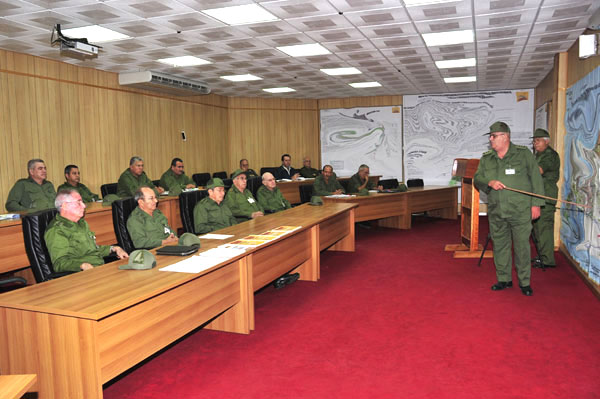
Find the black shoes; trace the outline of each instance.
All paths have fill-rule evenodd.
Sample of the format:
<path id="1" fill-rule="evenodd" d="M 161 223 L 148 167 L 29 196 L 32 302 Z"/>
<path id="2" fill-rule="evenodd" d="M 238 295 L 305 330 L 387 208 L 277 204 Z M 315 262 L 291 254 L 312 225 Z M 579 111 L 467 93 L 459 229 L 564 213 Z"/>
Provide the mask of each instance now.
<path id="1" fill-rule="evenodd" d="M 496 291 L 502 290 L 506 288 L 509 288 L 513 286 L 512 281 L 508 281 L 510 282 L 498 282 L 491 287 L 491 290 Z"/>
<path id="2" fill-rule="evenodd" d="M 284 287 L 293 283 L 299 279 L 300 275 L 299 273 L 293 273 L 291 274 L 287 274 L 275 280 L 273 284 L 276 289 L 280 289 Z"/>
<path id="3" fill-rule="evenodd" d="M 528 296 L 532 296 L 533 292 L 532 288 L 529 286 L 523 286 L 525 287 L 520 286 L 522 294 Z"/>

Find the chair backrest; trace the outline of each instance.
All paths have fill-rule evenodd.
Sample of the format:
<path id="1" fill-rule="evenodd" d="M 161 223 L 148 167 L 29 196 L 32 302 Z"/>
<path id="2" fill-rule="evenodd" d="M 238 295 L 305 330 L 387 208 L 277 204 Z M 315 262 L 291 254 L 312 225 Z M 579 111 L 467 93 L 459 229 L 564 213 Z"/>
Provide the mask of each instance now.
<path id="1" fill-rule="evenodd" d="M 112 204 L 112 213 L 114 230 L 119 246 L 128 253 L 131 253 L 135 248 L 127 229 L 127 220 L 132 211 L 137 207 L 137 203 L 132 197 L 116 200 Z"/>
<path id="2" fill-rule="evenodd" d="M 424 186 L 424 182 L 423 179 L 408 179 L 406 183 L 407 187 L 422 187 Z"/>
<path id="3" fill-rule="evenodd" d="M 393 179 L 387 179 L 381 180 L 380 179 L 378 184 L 382 186 L 384 190 L 385 189 L 395 189 L 399 187 L 399 183 L 397 179 L 395 178 L 391 178 Z"/>
<path id="4" fill-rule="evenodd" d="M 211 178 L 211 177 L 210 173 L 206 172 L 204 173 L 197 173 L 192 175 L 192 179 L 193 179 L 197 186 L 201 186 L 204 187 Z"/>
<path id="5" fill-rule="evenodd" d="M 153 183 L 155 187 L 159 187 L 160 185 L 160 180 L 152 180 L 152 184 Z"/>
<path id="6" fill-rule="evenodd" d="M 303 185 L 299 185 L 299 191 L 300 195 L 301 203 L 305 203 L 310 202 L 312 196 L 313 190 L 313 185 L 311 184 L 305 184 Z"/>
<path id="7" fill-rule="evenodd" d="M 254 177 L 252 177 L 247 180 L 247 189 L 250 190 L 254 198 L 256 199 L 258 189 L 259 189 L 262 184 L 262 177 L 258 176 Z"/>
<path id="8" fill-rule="evenodd" d="M 26 251 L 36 282 L 40 283 L 53 278 L 54 270 L 52 266 L 51 260 L 44 238 L 44 234 L 49 223 L 54 219 L 58 212 L 56 209 L 50 209 L 33 213 L 23 216 L 22 221 L 22 227 L 25 246 Z"/>
<path id="9" fill-rule="evenodd" d="M 195 233 L 194 228 L 194 224 L 193 211 L 196 204 L 202 199 L 208 196 L 208 190 L 195 190 L 188 192 L 184 192 L 179 195 L 180 212 L 183 228 L 185 232 Z"/>
<path id="10" fill-rule="evenodd" d="M 346 192 L 348 192 L 348 187 L 350 180 L 348 179 L 343 179 L 345 180 L 339 179 L 338 180 L 338 181 L 342 187 L 343 187 Z"/>
<path id="11" fill-rule="evenodd" d="M 223 179 L 223 182 L 226 190 L 229 190 L 233 184 L 233 180 L 229 178 L 227 179 Z"/>
<path id="12" fill-rule="evenodd" d="M 212 175 L 213 178 L 217 177 L 222 179 L 226 179 L 228 176 L 226 171 L 221 171 L 219 172 L 214 172 Z"/>
<path id="13" fill-rule="evenodd" d="M 279 167 L 262 167 L 260 170 L 260 175 L 261 177 L 264 173 L 269 172 L 274 175 L 275 178 L 277 178 L 277 173 L 276 173 Z"/>
<path id="14" fill-rule="evenodd" d="M 100 186 L 102 196 L 103 198 L 105 197 L 109 194 L 117 194 L 117 189 L 118 183 L 107 183 Z"/>

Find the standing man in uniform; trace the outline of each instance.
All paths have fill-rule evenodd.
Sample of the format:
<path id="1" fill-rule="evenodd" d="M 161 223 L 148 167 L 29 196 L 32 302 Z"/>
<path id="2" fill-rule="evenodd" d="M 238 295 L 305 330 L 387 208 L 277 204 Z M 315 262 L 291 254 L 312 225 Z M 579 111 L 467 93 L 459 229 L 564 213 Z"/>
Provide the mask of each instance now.
<path id="1" fill-rule="evenodd" d="M 257 199 L 259 203 L 265 211 L 272 213 L 292 208 L 288 200 L 284 198 L 280 190 L 276 186 L 276 182 L 274 177 L 270 172 L 265 172 L 262 177 L 262 181 L 263 185 L 257 190 Z"/>
<path id="2" fill-rule="evenodd" d="M 204 198 L 196 204 L 193 211 L 194 223 L 194 229 L 196 234 L 202 234 L 207 233 L 237 224 L 237 222 L 231 211 L 223 201 L 225 194 L 224 182 L 219 178 L 213 178 L 207 182 L 208 197 Z"/>
<path id="3" fill-rule="evenodd" d="M 530 297 L 533 293 L 530 282 L 531 271 L 529 239 L 532 227 L 532 221 L 540 217 L 540 207 L 545 205 L 543 199 L 505 189 L 513 188 L 544 196 L 543 181 L 533 154 L 526 147 L 513 144 L 510 140 L 510 129 L 506 123 L 499 121 L 490 126 L 489 139 L 492 150 L 483 154 L 474 178 L 475 186 L 488 195 L 488 215 L 491 237 L 494 244 L 494 260 L 496 268 L 497 282 L 490 288 L 496 292 L 512 286 L 512 261 L 511 250 L 514 245 L 515 265 L 522 293 Z"/>
<path id="4" fill-rule="evenodd" d="M 381 186 L 377 186 L 372 182 L 369 179 L 370 170 L 368 165 L 363 164 L 359 166 L 358 172 L 351 177 L 348 186 L 348 193 L 358 193 L 362 195 L 367 195 L 369 190 L 381 190 L 384 188 Z"/>
<path id="5" fill-rule="evenodd" d="M 321 172 L 317 169 L 311 167 L 311 161 L 310 157 L 306 156 L 303 160 L 303 166 L 299 171 L 300 175 L 305 178 L 316 178 Z"/>
<path id="6" fill-rule="evenodd" d="M 130 159 L 129 168 L 124 171 L 119 178 L 117 189 L 117 195 L 122 198 L 127 197 L 133 197 L 136 191 L 141 187 L 149 187 L 154 191 L 157 198 L 164 190 L 160 187 L 157 188 L 144 172 L 144 162 L 142 158 L 137 156 L 135 156 Z"/>
<path id="7" fill-rule="evenodd" d="M 333 171 L 333 167 L 330 165 L 324 165 L 322 174 L 318 176 L 315 180 L 313 187 L 313 196 L 319 196 L 336 195 L 345 193 L 344 189 L 338 181 Z"/>
<path id="8" fill-rule="evenodd" d="M 57 191 L 68 189 L 73 189 L 77 191 L 80 195 L 82 199 L 85 203 L 93 202 L 99 200 L 99 196 L 91 192 L 84 184 L 80 182 L 80 172 L 78 166 L 74 165 L 66 165 L 64 172 L 66 182 L 59 186 Z"/>
<path id="9" fill-rule="evenodd" d="M 178 237 L 169 225 L 166 217 L 157 207 L 158 200 L 154 191 L 148 187 L 139 187 L 134 195 L 134 200 L 139 204 L 131 213 L 127 221 L 127 229 L 136 249 L 148 249 L 166 245 L 178 241 Z"/>
<path id="10" fill-rule="evenodd" d="M 97 245 L 95 236 L 83 218 L 86 206 L 79 193 L 74 188 L 60 189 L 55 201 L 55 205 L 59 213 L 50 223 L 47 228 L 44 237 L 51 259 L 53 267 L 56 272 L 89 270 L 96 266 L 104 264 L 104 258 L 114 251 L 119 259 L 128 258 L 128 254 L 118 246 Z"/>
<path id="11" fill-rule="evenodd" d="M 549 146 L 550 137 L 548 132 L 543 129 L 536 129 L 533 136 L 533 144 L 535 156 L 543 180 L 545 195 L 556 199 L 558 195 L 558 189 L 557 184 L 560 174 L 560 158 L 557 152 Z M 541 210 L 540 218 L 533 222 L 534 238 L 537 242 L 538 255 L 545 267 L 556 267 L 556 263 L 554 255 L 554 218 L 556 201 L 545 199 L 545 205 Z"/>
<path id="12" fill-rule="evenodd" d="M 171 163 L 171 167 L 161 176 L 159 186 L 168 191 L 169 191 L 169 195 L 179 195 L 185 188 L 195 188 L 196 186 L 193 180 L 185 174 L 183 161 L 179 158 L 174 158 Z"/>
<path id="13" fill-rule="evenodd" d="M 32 159 L 28 161 L 27 166 L 29 177 L 20 179 L 15 184 L 9 192 L 5 206 L 8 212 L 21 211 L 33 211 L 53 208 L 56 194 L 53 184 L 46 180 L 47 176 L 47 170 L 44 161 L 40 159 Z"/>
<path id="14" fill-rule="evenodd" d="M 246 189 L 247 181 L 246 176 L 242 170 L 238 169 L 233 174 L 233 185 L 226 194 L 224 201 L 238 222 L 242 222 L 259 217 L 264 216 L 264 211 L 260 204 L 255 199 L 250 191 Z"/>

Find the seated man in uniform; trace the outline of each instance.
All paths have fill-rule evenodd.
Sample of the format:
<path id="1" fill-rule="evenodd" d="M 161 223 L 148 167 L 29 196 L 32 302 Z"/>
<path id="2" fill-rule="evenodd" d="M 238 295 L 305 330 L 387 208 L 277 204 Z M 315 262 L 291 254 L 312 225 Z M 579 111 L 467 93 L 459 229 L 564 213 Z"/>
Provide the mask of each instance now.
<path id="1" fill-rule="evenodd" d="M 89 225 L 83 218 L 86 206 L 78 192 L 74 188 L 70 189 L 61 189 L 56 197 L 55 205 L 59 213 L 50 223 L 44 235 L 45 240 L 55 272 L 88 270 L 100 265 L 104 264 L 104 258 L 114 251 L 119 259 L 128 258 L 128 254 L 118 246 L 97 245 L 94 233 L 90 231 Z"/>
<path id="2" fill-rule="evenodd" d="M 306 156 L 303 160 L 303 166 L 299 171 L 300 175 L 305 178 L 315 178 L 320 174 L 320 170 L 311 167 L 311 161 L 310 157 Z"/>
<path id="3" fill-rule="evenodd" d="M 135 193 L 134 198 L 138 205 L 131 213 L 127 221 L 127 228 L 130 236 L 136 249 L 149 249 L 177 242 L 178 237 L 168 224 L 167 218 L 157 207 L 158 200 L 154 191 L 148 187 L 139 187 Z"/>
<path id="4" fill-rule="evenodd" d="M 118 179 L 117 194 L 121 198 L 134 196 L 136 190 L 142 187 L 150 187 L 155 193 L 157 197 L 165 190 L 160 187 L 156 187 L 153 183 L 147 176 L 144 171 L 144 162 L 142 158 L 134 155 L 130 160 L 129 168 L 124 171 Z"/>
<path id="5" fill-rule="evenodd" d="M 159 186 L 168 191 L 170 195 L 179 195 L 185 188 L 195 188 L 196 186 L 193 180 L 185 174 L 183 161 L 179 158 L 174 158 L 171 163 L 171 167 L 161 176 Z"/>
<path id="6" fill-rule="evenodd" d="M 282 164 L 276 171 L 275 174 L 276 179 L 281 180 L 281 179 L 296 180 L 299 176 L 298 170 L 294 169 L 291 165 L 291 156 L 288 154 L 283 154 L 281 158 Z"/>
<path id="7" fill-rule="evenodd" d="M 338 182 L 331 165 L 324 165 L 322 174 L 318 176 L 315 180 L 313 187 L 313 196 L 319 196 L 336 195 L 345 193 L 345 191 L 339 182 Z"/>
<path id="8" fill-rule="evenodd" d="M 66 182 L 58 187 L 58 191 L 69 189 L 73 189 L 77 191 L 80 195 L 83 201 L 87 203 L 92 202 L 99 200 L 99 196 L 93 193 L 82 183 L 80 183 L 80 172 L 77 165 L 67 165 L 64 171 Z"/>
<path id="9" fill-rule="evenodd" d="M 288 200 L 284 198 L 280 190 L 276 186 L 276 182 L 274 177 L 271 173 L 267 172 L 262 175 L 262 181 L 263 185 L 257 190 L 257 198 L 258 202 L 266 212 L 272 213 L 291 208 L 291 205 Z"/>
<path id="10" fill-rule="evenodd" d="M 21 211 L 34 211 L 53 208 L 56 194 L 53 184 L 46 180 L 47 174 L 47 170 L 44 161 L 40 159 L 32 159 L 28 161 L 27 166 L 29 177 L 18 180 L 9 192 L 6 203 L 6 208 L 8 212 Z"/>
<path id="11" fill-rule="evenodd" d="M 369 190 L 381 190 L 384 188 L 381 186 L 375 186 L 375 184 L 369 180 L 369 175 L 370 173 L 369 168 L 366 164 L 362 164 L 359 168 L 357 173 L 352 176 L 348 184 L 348 193 L 356 193 L 366 195 Z"/>
<path id="12" fill-rule="evenodd" d="M 250 191 L 246 189 L 247 181 L 246 176 L 240 168 L 233 173 L 233 185 L 226 194 L 224 201 L 238 222 L 242 222 L 259 217 L 264 215 L 262 206 L 257 202 Z"/>
<path id="13" fill-rule="evenodd" d="M 249 168 L 249 163 L 247 159 L 241 159 L 239 163 L 240 169 L 243 171 L 247 178 L 256 177 L 258 177 L 258 175 L 253 169 Z M 232 179 L 233 177 L 233 173 L 230 175 Z"/>
<path id="14" fill-rule="evenodd" d="M 195 205 L 193 213 L 194 217 L 194 229 L 196 234 L 202 234 L 207 233 L 237 224 L 236 218 L 233 215 L 228 207 L 223 201 L 225 194 L 224 182 L 219 178 L 213 178 L 207 183 L 208 197 L 204 198 Z"/>

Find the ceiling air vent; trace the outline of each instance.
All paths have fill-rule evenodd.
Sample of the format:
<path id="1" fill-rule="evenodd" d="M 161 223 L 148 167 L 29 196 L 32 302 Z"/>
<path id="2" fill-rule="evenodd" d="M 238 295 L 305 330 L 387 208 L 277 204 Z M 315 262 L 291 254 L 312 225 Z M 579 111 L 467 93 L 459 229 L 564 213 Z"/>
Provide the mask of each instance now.
<path id="1" fill-rule="evenodd" d="M 209 94 L 211 90 L 205 82 L 176 77 L 167 74 L 149 71 L 125 73 L 119 73 L 119 84 L 123 86 L 127 86 L 178 96 L 189 96 Z"/>

